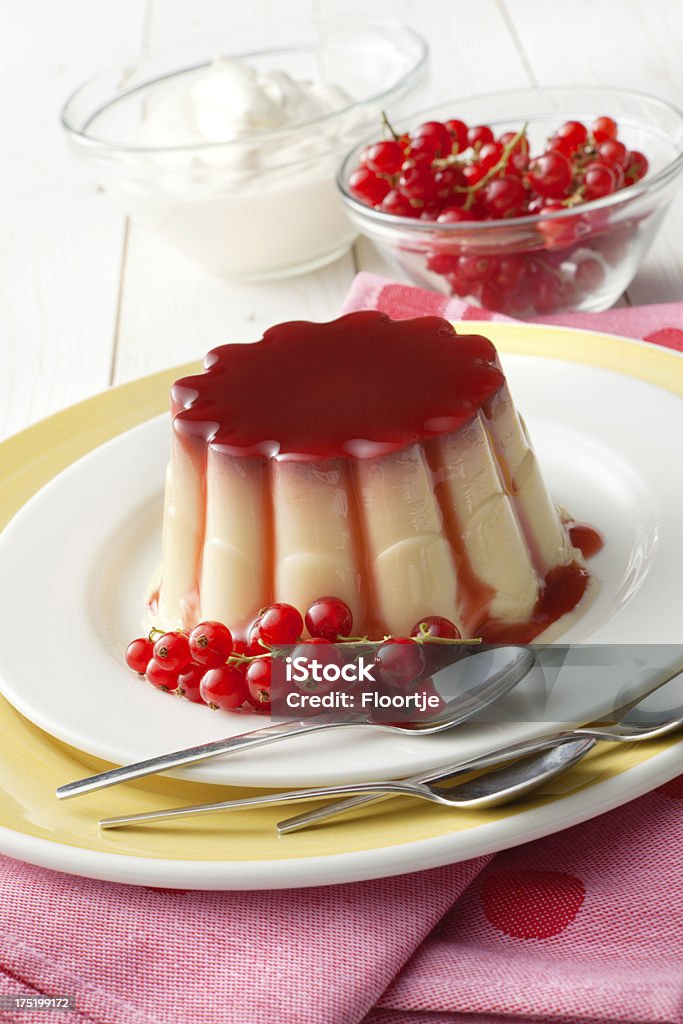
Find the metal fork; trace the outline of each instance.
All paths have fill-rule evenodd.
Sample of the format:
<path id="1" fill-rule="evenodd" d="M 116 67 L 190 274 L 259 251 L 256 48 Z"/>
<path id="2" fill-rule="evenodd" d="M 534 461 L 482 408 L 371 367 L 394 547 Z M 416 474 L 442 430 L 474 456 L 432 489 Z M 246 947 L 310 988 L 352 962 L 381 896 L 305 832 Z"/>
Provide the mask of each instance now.
<path id="1" fill-rule="evenodd" d="M 326 798 L 337 795 L 362 793 L 374 796 L 411 796 L 455 808 L 489 807 L 520 798 L 565 771 L 580 760 L 595 745 L 596 740 L 589 738 L 570 738 L 538 753 L 533 757 L 520 760 L 452 788 L 438 785 L 510 756 L 508 751 L 472 760 L 465 764 L 451 765 L 430 773 L 403 780 L 348 785 L 261 795 L 245 798 L 108 818 L 98 822 L 102 830 L 198 815 L 267 805 Z"/>

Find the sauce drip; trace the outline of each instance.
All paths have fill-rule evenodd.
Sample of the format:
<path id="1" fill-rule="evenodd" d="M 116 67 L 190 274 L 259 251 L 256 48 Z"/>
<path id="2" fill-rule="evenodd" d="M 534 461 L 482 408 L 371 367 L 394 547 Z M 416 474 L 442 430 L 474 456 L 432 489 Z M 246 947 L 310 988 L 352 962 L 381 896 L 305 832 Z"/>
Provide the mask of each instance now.
<path id="1" fill-rule="evenodd" d="M 506 623 L 499 620 L 488 620 L 476 632 L 486 643 L 510 643 L 529 644 L 542 632 L 561 617 L 574 609 L 584 595 L 590 580 L 590 573 L 576 562 L 563 566 L 558 566 L 550 570 L 545 579 L 545 584 L 530 620 L 523 623 Z"/>
<path id="2" fill-rule="evenodd" d="M 589 525 L 577 522 L 569 525 L 569 534 L 572 545 L 579 549 L 585 558 L 590 558 L 596 555 L 604 547 L 604 540 L 602 536 L 596 529 Z"/>
<path id="3" fill-rule="evenodd" d="M 171 391 L 175 430 L 184 438 L 210 441 L 228 454 L 303 459 L 380 456 L 455 430 L 473 418 L 504 383 L 494 346 L 480 335 L 458 335 L 446 320 L 434 316 L 392 321 L 383 313 L 371 310 L 352 313 L 328 323 L 288 322 L 269 329 L 258 343 L 225 345 L 207 354 L 204 373 L 178 380 Z"/>

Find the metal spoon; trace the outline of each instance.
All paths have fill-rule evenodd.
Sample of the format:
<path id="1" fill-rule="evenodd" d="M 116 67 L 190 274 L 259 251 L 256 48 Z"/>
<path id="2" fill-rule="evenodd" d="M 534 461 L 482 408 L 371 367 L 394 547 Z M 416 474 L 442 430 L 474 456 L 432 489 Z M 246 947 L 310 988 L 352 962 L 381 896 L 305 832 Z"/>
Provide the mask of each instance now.
<path id="1" fill-rule="evenodd" d="M 499 761 L 526 756 L 542 750 L 548 750 L 577 738 L 588 738 L 595 741 L 630 742 L 657 738 L 683 728 L 683 706 L 651 711 L 645 706 L 652 693 L 642 698 L 618 721 L 608 726 L 588 726 L 566 731 L 536 740 L 509 745 L 493 753 L 463 764 L 462 769 L 469 771 L 489 766 Z M 374 795 L 365 795 L 332 803 L 303 813 L 280 822 L 277 827 L 280 834 L 298 831 L 318 822 L 337 816 L 377 799 Z M 657 690 L 678 677 L 677 673 L 660 683 Z M 423 780 L 430 782 L 433 776 L 426 775 Z"/>
<path id="2" fill-rule="evenodd" d="M 234 800 L 107 818 L 99 822 L 100 828 L 108 829 L 223 811 L 321 798 L 344 793 L 364 793 L 383 796 L 392 795 L 412 796 L 449 807 L 462 808 L 490 807 L 517 799 L 562 773 L 578 762 L 597 743 L 593 738 L 568 739 L 530 758 L 521 760 L 452 788 L 436 784 L 467 773 L 473 769 L 459 766 L 445 768 L 439 773 L 431 772 L 429 782 L 420 776 L 404 780 L 349 785 L 262 795 Z"/>
<path id="3" fill-rule="evenodd" d="M 369 728 L 375 731 L 425 736 L 448 730 L 472 717 L 507 694 L 529 673 L 536 661 L 534 652 L 529 648 L 512 645 L 506 648 L 476 651 L 465 658 L 441 670 L 433 676 L 434 687 L 445 702 L 445 709 L 436 719 L 422 723 L 408 723 L 404 726 L 392 726 L 352 717 L 338 721 L 330 721 L 329 716 L 317 716 L 302 720 L 286 721 L 250 732 L 158 756 L 125 766 L 112 769 L 59 787 L 56 792 L 58 799 L 66 799 L 181 766 L 274 743 L 292 736 L 346 727 Z M 495 668 L 495 662 L 512 651 L 500 668 Z"/>

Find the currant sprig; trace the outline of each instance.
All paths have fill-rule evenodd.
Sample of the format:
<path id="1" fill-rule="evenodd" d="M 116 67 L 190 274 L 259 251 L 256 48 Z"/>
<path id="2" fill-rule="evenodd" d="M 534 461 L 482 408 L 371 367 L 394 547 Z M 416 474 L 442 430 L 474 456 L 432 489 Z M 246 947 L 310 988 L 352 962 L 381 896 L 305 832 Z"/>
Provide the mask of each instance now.
<path id="1" fill-rule="evenodd" d="M 191 630 L 166 631 L 152 626 L 147 637 L 137 638 L 129 644 L 125 655 L 128 666 L 161 690 L 181 695 L 194 702 L 229 711 L 240 711 L 246 708 L 262 713 L 269 712 L 273 649 L 277 646 L 289 646 L 301 641 L 302 648 L 322 645 L 330 649 L 340 646 L 370 646 L 381 677 L 393 681 L 415 679 L 425 662 L 420 649 L 427 644 L 477 645 L 482 638 L 462 638 L 458 627 L 450 619 L 431 615 L 416 623 L 409 637 L 385 635 L 381 639 L 352 635 L 353 615 L 348 605 L 337 597 L 323 597 L 314 602 L 303 617 L 292 605 L 280 602 L 263 607 L 249 629 L 245 640 L 236 640 L 227 626 L 219 621 L 203 621 Z M 312 639 L 300 641 L 305 627 Z"/>

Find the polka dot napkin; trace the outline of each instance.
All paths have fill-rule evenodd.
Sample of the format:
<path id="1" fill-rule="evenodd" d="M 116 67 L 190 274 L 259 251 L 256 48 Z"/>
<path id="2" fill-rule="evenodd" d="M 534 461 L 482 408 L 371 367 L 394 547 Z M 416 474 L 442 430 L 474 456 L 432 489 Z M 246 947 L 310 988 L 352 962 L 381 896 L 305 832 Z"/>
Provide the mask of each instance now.
<path id="1" fill-rule="evenodd" d="M 378 309 L 396 318 L 429 314 L 443 316 L 453 320 L 490 320 L 513 322 L 509 317 L 470 306 L 461 299 L 444 296 L 369 273 L 359 273 L 355 279 L 344 305 L 344 313 L 367 308 Z M 532 323 L 548 323 L 599 331 L 647 341 L 683 351 L 683 302 L 611 309 L 601 313 L 569 313 L 535 318 Z"/>
<path id="2" fill-rule="evenodd" d="M 627 806 L 555 836 L 496 855 L 432 871 L 352 885 L 288 891 L 216 893 L 146 889 L 77 879 L 0 857 L 0 995 L 73 995 L 77 1009 L 58 1013 L 59 1024 L 421 1024 L 544 1024 L 683 1024 L 683 776 Z M 422 291 L 362 273 L 355 281 L 345 309 L 377 307 L 397 317 L 436 312 L 455 318 L 481 318 L 482 312 Z M 552 318 L 553 322 L 587 327 L 649 340 L 683 350 L 683 304 Z M 50 1014 L 0 1011 L 0 1022 L 45 1023 Z"/>

